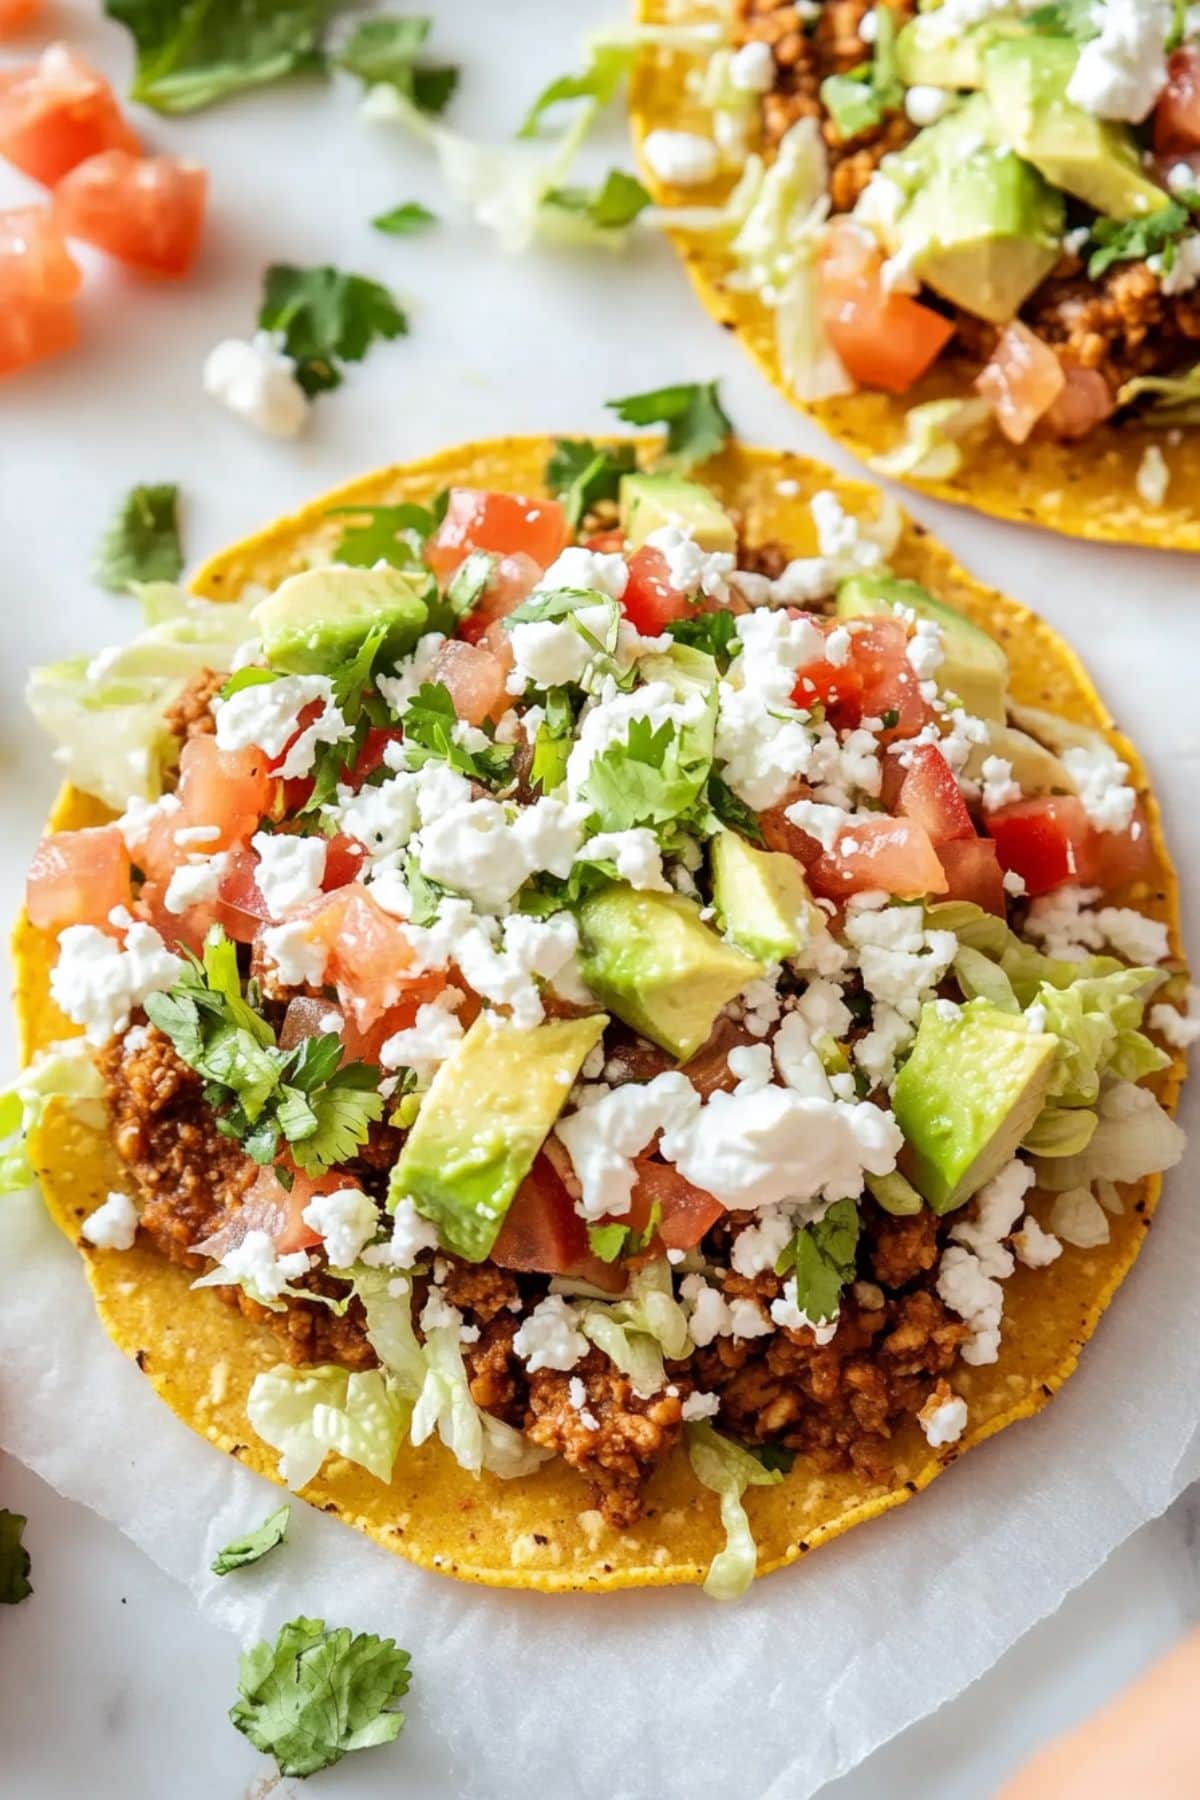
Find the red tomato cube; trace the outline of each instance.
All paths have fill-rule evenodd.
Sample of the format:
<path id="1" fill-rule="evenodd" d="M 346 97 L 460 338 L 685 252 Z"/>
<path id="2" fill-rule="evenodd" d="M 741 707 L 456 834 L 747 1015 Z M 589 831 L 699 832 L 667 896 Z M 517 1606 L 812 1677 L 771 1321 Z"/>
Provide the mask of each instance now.
<path id="1" fill-rule="evenodd" d="M 541 572 L 553 562 L 569 540 L 565 513 L 559 502 L 467 488 L 451 488 L 445 516 L 426 547 L 426 559 L 441 580 L 447 580 L 468 554 L 479 549 L 505 558 L 521 552 L 533 559 Z"/>
<path id="2" fill-rule="evenodd" d="M 90 924 L 106 929 L 112 909 L 131 904 L 131 860 L 123 838 L 115 825 L 52 834 L 41 841 L 34 855 L 26 881 L 26 907 L 31 924 L 56 933 L 73 924 Z"/>
<path id="3" fill-rule="evenodd" d="M 171 157 L 140 157 L 118 148 L 88 158 L 63 177 L 54 195 L 55 218 L 65 235 L 91 243 L 119 260 L 146 271 L 172 276 L 184 275 L 195 260 L 203 227 L 208 175 L 197 165 Z"/>
<path id="4" fill-rule="evenodd" d="M 34 179 L 53 187 L 66 173 L 88 158 L 115 147 L 137 155 L 141 149 L 136 135 L 123 116 L 107 81 L 64 43 L 54 43 L 44 51 L 38 63 L 5 72 L 0 77 L 0 154 Z"/>

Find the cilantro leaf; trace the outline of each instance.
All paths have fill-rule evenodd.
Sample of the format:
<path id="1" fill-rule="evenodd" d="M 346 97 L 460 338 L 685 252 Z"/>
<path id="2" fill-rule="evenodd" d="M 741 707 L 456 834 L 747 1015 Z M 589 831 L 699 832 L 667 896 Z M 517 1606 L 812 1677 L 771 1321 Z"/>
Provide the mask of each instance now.
<path id="1" fill-rule="evenodd" d="M 656 827 L 677 819 L 693 806 L 702 793 L 711 768 L 713 735 L 711 712 L 705 726 L 691 726 L 680 729 L 669 719 L 656 727 L 649 718 L 632 719 L 626 740 L 611 742 L 592 759 L 580 795 L 590 804 L 602 831 L 618 831 L 643 825 Z"/>
<path id="2" fill-rule="evenodd" d="M 373 217 L 371 223 L 374 228 L 386 234 L 399 236 L 417 233 L 438 222 L 436 215 L 419 202 L 411 201 L 399 205 Z"/>
<path id="3" fill-rule="evenodd" d="M 1125 221 L 1108 218 L 1097 219 L 1092 228 L 1091 239 L 1096 248 L 1090 256 L 1087 267 L 1088 278 L 1096 279 L 1117 262 L 1142 260 L 1153 254 L 1162 254 L 1165 268 L 1169 269 L 1173 261 L 1175 243 L 1191 226 L 1191 214 L 1178 200 L 1170 200 L 1165 206 L 1141 218 Z"/>
<path id="4" fill-rule="evenodd" d="M 757 815 L 734 791 L 720 775 L 712 774 L 708 782 L 707 797 L 713 812 L 721 823 L 758 845 L 764 844 L 764 835 Z"/>
<path id="5" fill-rule="evenodd" d="M 552 80 L 539 94 L 530 108 L 517 134 L 520 139 L 537 136 L 545 115 L 560 104 L 579 99 L 589 100 L 595 109 L 605 107 L 613 101 L 636 56 L 636 45 L 601 44 L 593 47 L 588 67 L 577 75 L 565 75 Z"/>
<path id="6" fill-rule="evenodd" d="M 740 653 L 741 645 L 736 632 L 737 616 L 725 607 L 714 611 L 667 622 L 666 631 L 678 642 L 702 651 L 714 658 L 723 674 L 735 654 Z"/>
<path id="7" fill-rule="evenodd" d="M 355 1074 L 355 1065 L 351 1065 L 326 1084 L 313 1090 L 308 1097 L 309 1107 L 317 1122 L 314 1130 L 290 1140 L 292 1157 L 304 1173 L 314 1176 L 350 1160 L 369 1135 L 370 1126 L 383 1118 L 383 1099 L 377 1090 L 379 1071 L 361 1063 L 357 1068 L 369 1078 L 369 1085 Z"/>
<path id="8" fill-rule="evenodd" d="M 1069 37 L 1080 43 L 1086 42 L 1098 34 L 1098 26 L 1096 22 L 1094 0 L 1053 0 L 1035 9 L 1028 16 L 1026 23 L 1038 34 Z"/>
<path id="9" fill-rule="evenodd" d="M 233 94 L 299 73 L 318 72 L 325 68 L 320 35 L 341 0 L 105 0 L 105 13 L 133 34 L 137 58 L 131 97 L 163 113 L 181 114 L 202 108 Z"/>
<path id="10" fill-rule="evenodd" d="M 425 114 L 438 115 L 445 109 L 458 84 L 458 69 L 450 65 L 423 63 L 417 58 L 428 37 L 432 22 L 429 17 L 398 17 L 384 16 L 365 20 L 358 25 L 336 59 L 339 66 L 360 79 L 367 86 L 391 86 Z"/>
<path id="11" fill-rule="evenodd" d="M 329 509 L 330 516 L 349 515 L 366 523 L 347 526 L 333 552 L 335 561 L 358 567 L 372 567 L 381 560 L 405 570 L 421 567 L 421 547 L 437 526 L 432 510 L 410 503 L 394 505 L 345 505 Z"/>
<path id="12" fill-rule="evenodd" d="M 594 589 L 563 588 L 546 591 L 536 591 L 504 619 L 504 628 L 510 630 L 521 623 L 563 621 L 574 629 L 595 656 L 611 658 L 618 646 L 621 615 L 619 604 L 609 595 Z M 604 612 L 605 620 L 602 635 L 598 636 L 592 626 L 583 622 L 582 613 Z"/>
<path id="13" fill-rule="evenodd" d="M 576 186 L 549 189 L 543 203 L 581 216 L 598 229 L 615 231 L 625 229 L 651 202 L 651 196 L 639 180 L 627 172 L 614 168 L 609 170 L 603 182 L 593 189 Z"/>
<path id="14" fill-rule="evenodd" d="M 367 1633 L 353 1636 L 347 1627 L 327 1631 L 323 1620 L 300 1617 L 284 1625 L 274 1643 L 263 1640 L 240 1657 L 239 1698 L 229 1712 L 232 1723 L 261 1751 L 274 1757 L 282 1776 L 305 1777 L 339 1761 L 346 1753 L 393 1742 L 404 1725 L 404 1715 L 395 1705 L 408 1690 L 410 1657 L 390 1639 Z"/>
<path id="15" fill-rule="evenodd" d="M 28 1597 L 34 1591 L 28 1579 L 31 1567 L 31 1557 L 22 1544 L 22 1534 L 27 1521 L 24 1516 L 0 1507 L 0 1604 L 15 1604 Z"/>
<path id="16" fill-rule="evenodd" d="M 183 566 L 178 519 L 178 486 L 164 483 L 135 486 L 124 498 L 97 547 L 92 568 L 93 577 L 107 592 L 124 593 L 136 582 L 176 581 Z"/>
<path id="17" fill-rule="evenodd" d="M 843 1287 L 855 1277 L 860 1220 L 856 1203 L 850 1199 L 843 1199 L 831 1206 L 823 1219 L 799 1231 L 776 1265 L 778 1274 L 794 1269 L 797 1306 L 814 1324 L 836 1318 Z"/>
<path id="18" fill-rule="evenodd" d="M 621 476 L 636 471 L 636 457 L 632 444 L 599 447 L 589 439 L 558 439 L 546 466 L 545 481 L 550 491 L 562 500 L 571 526 L 577 528 L 582 518 L 601 501 L 618 499 Z"/>
<path id="19" fill-rule="evenodd" d="M 538 786 L 544 795 L 561 786 L 566 777 L 566 767 L 574 741 L 576 717 L 569 691 L 565 687 L 548 690 L 545 701 L 544 714 L 536 734 L 530 772 L 530 782 Z"/>
<path id="20" fill-rule="evenodd" d="M 239 1568 L 257 1562 L 271 1550 L 284 1541 L 290 1519 L 290 1506 L 285 1503 L 273 1512 L 260 1524 L 242 1537 L 231 1542 L 220 1551 L 210 1566 L 214 1575 L 223 1576 Z"/>
<path id="21" fill-rule="evenodd" d="M 329 266 L 306 268 L 276 263 L 267 269 L 257 323 L 260 329 L 283 333 L 285 352 L 296 362 L 296 379 L 309 396 L 338 387 L 344 377 L 339 363 L 360 361 L 377 338 L 389 340 L 408 333 L 407 318 L 386 288 L 365 276 L 345 273 Z"/>
<path id="22" fill-rule="evenodd" d="M 677 469 L 686 470 L 718 453 L 728 440 L 734 428 L 720 405 L 717 381 L 706 383 L 680 384 L 606 402 L 622 421 L 637 426 L 663 422 L 667 427 L 666 452 L 661 461 Z"/>
<path id="23" fill-rule="evenodd" d="M 504 786 L 510 778 L 515 745 L 490 742 L 485 749 L 469 749 L 460 739 L 463 734 L 450 693 L 444 683 L 425 682 L 408 704 L 404 717 L 404 747 L 406 761 L 411 768 L 421 767 L 432 758 L 446 762 L 450 768 L 487 786 Z"/>

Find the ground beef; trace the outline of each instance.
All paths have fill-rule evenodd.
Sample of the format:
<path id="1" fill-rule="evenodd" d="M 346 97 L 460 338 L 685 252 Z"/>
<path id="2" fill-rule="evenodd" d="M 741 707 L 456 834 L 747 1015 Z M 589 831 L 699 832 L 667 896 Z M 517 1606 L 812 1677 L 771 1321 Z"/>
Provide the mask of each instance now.
<path id="1" fill-rule="evenodd" d="M 473 1264 L 446 1257 L 449 1267 L 442 1284 L 446 1300 L 465 1314 L 471 1322 L 486 1325 L 505 1313 L 513 1313 L 520 1304 L 520 1290 L 514 1274 L 490 1264 Z"/>
<path id="2" fill-rule="evenodd" d="M 1023 310 L 1024 321 L 1059 353 L 1064 363 L 1101 372 L 1115 394 L 1122 384 L 1136 376 L 1173 370 L 1195 362 L 1200 353 L 1200 290 L 1176 295 L 1164 294 L 1153 271 L 1143 262 L 1116 264 L 1094 282 L 1081 273 L 1056 273 L 1040 286 Z"/>
<path id="3" fill-rule="evenodd" d="M 643 1483 L 661 1456 L 679 1439 L 682 1427 L 682 1403 L 691 1384 L 673 1381 L 658 1394 L 646 1400 L 635 1395 L 629 1380 L 599 1350 L 593 1349 L 569 1372 L 541 1369 L 528 1378 L 528 1408 L 524 1429 L 532 1441 L 555 1452 L 590 1481 L 596 1506 L 615 1529 L 627 1529 L 641 1514 Z M 587 1396 L 578 1407 L 571 1398 L 571 1383 L 581 1380 Z"/>
<path id="4" fill-rule="evenodd" d="M 165 713 L 165 721 L 171 733 L 181 739 L 215 732 L 215 721 L 209 705 L 227 679 L 226 675 L 210 669 L 203 669 L 195 674 Z"/>
<path id="5" fill-rule="evenodd" d="M 885 1288 L 900 1289 L 934 1269 L 939 1253 L 937 1216 L 925 1209 L 912 1216 L 891 1216 L 875 1206 L 864 1210 L 864 1235 L 867 1245 L 866 1263 L 875 1280 Z"/>

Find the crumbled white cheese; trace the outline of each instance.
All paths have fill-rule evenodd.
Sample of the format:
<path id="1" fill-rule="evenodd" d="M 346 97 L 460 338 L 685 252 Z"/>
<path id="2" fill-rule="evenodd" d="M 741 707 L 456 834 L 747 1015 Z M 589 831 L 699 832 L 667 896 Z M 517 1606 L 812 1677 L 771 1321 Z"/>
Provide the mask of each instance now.
<path id="1" fill-rule="evenodd" d="M 1124 783 L 1129 771 L 1128 765 L 1120 760 L 1107 743 L 1098 743 L 1093 749 L 1075 745 L 1063 751 L 1061 759 L 1071 778 L 1089 820 L 1101 831 L 1119 833 L 1125 831 L 1131 822 L 1136 804 L 1136 791 Z"/>
<path id="2" fill-rule="evenodd" d="M 158 932 L 144 923 L 129 923 L 123 943 L 90 925 L 70 925 L 60 934 L 58 959 L 50 975 L 51 997 L 67 1017 L 84 1028 L 88 1041 L 99 1046 L 129 1026 L 131 1013 L 152 994 L 167 990 L 184 973 L 184 960 L 168 950 Z"/>
<path id="3" fill-rule="evenodd" d="M 324 946 L 312 939 L 305 920 L 297 920 L 266 928 L 259 939 L 264 953 L 273 967 L 280 985 L 287 987 L 295 986 L 320 985 L 323 979 L 327 954 Z"/>
<path id="4" fill-rule="evenodd" d="M 740 1230 L 733 1239 L 730 1257 L 731 1267 L 740 1275 L 748 1278 L 774 1269 L 776 1262 L 795 1234 L 795 1223 L 791 1212 L 783 1207 L 761 1211 L 755 1223 Z"/>
<path id="5" fill-rule="evenodd" d="M 209 352 L 203 367 L 203 391 L 264 433 L 279 437 L 294 437 L 307 422 L 310 400 L 296 378 L 296 363 L 284 351 L 282 333 L 259 332 L 249 341 L 233 338 L 221 341 Z"/>
<path id="6" fill-rule="evenodd" d="M 1167 81 L 1166 41 L 1173 22 L 1173 0 L 1096 0 L 1091 12 L 1098 34 L 1083 45 L 1067 87 L 1067 96 L 1074 104 L 1100 118 L 1140 123 L 1151 111 Z"/>
<path id="7" fill-rule="evenodd" d="M 740 1008 L 743 1023 L 752 1036 L 759 1039 L 766 1037 L 771 1027 L 780 1019 L 782 1004 L 778 991 L 780 968 L 773 964 L 765 971 L 763 976 L 748 984 L 734 1005 Z"/>
<path id="8" fill-rule="evenodd" d="M 741 45 L 730 57 L 728 73 L 731 85 L 740 92 L 762 94 L 770 91 L 775 82 L 776 70 L 775 58 L 770 45 L 761 40 L 752 40 Z"/>
<path id="9" fill-rule="evenodd" d="M 216 721 L 216 738 L 219 749 L 231 751 L 252 747 L 260 749 L 270 758 L 277 758 L 297 732 L 301 713 L 316 702 L 328 709 L 332 702 L 332 683 L 329 677 L 321 675 L 290 675 L 273 681 L 254 684 L 241 689 L 227 699 L 214 698 L 212 710 Z"/>
<path id="10" fill-rule="evenodd" d="M 707 1418 L 715 1417 L 720 1411 L 720 1398 L 717 1393 L 695 1390 L 684 1400 L 681 1411 L 683 1422 L 694 1422 Z"/>
<path id="11" fill-rule="evenodd" d="M 814 802 L 810 800 L 800 800 L 787 807 L 784 814 L 787 820 L 818 841 L 824 851 L 831 852 L 837 841 L 852 823 L 852 815 L 842 807 Z"/>
<path id="12" fill-rule="evenodd" d="M 728 579 L 734 569 L 735 559 L 731 553 L 706 551 L 680 526 L 669 524 L 650 533 L 646 540 L 646 545 L 661 552 L 665 559 L 669 583 L 689 598 L 701 593 L 722 603 L 728 599 Z"/>
<path id="13" fill-rule="evenodd" d="M 566 589 L 595 591 L 617 601 L 623 597 L 628 581 L 628 565 L 624 556 L 618 553 L 597 552 L 578 545 L 565 548 L 538 580 L 535 592 L 548 592 Z"/>
<path id="14" fill-rule="evenodd" d="M 228 861 L 225 852 L 213 856 L 193 855 L 172 871 L 163 898 L 165 909 L 174 915 L 181 915 L 193 905 L 216 898 Z"/>
<path id="15" fill-rule="evenodd" d="M 661 129 L 650 131 L 642 144 L 642 153 L 654 176 L 666 184 L 681 187 L 703 185 L 713 180 L 719 171 L 720 159 L 716 145 L 710 140 L 690 131 Z"/>
<path id="16" fill-rule="evenodd" d="M 254 879 L 273 920 L 278 920 L 313 899 L 320 893 L 325 872 L 327 844 L 322 836 L 258 832 L 251 838 L 251 845 L 259 857 Z"/>
<path id="17" fill-rule="evenodd" d="M 1050 1266 L 1062 1253 L 1062 1244 L 1056 1236 L 1045 1231 L 1034 1216 L 1028 1213 L 1022 1222 L 1020 1229 L 1012 1235 L 1012 1244 L 1019 1261 L 1030 1269 L 1038 1269 Z"/>
<path id="18" fill-rule="evenodd" d="M 584 1218 L 593 1220 L 608 1215 L 620 1216 L 628 1212 L 636 1173 L 633 1159 L 650 1145 L 656 1134 L 694 1113 L 701 1103 L 698 1094 L 684 1075 L 676 1071 L 661 1074 L 646 1084 L 628 1083 L 616 1088 L 582 1089 L 579 1108 L 558 1121 L 555 1131 L 566 1147 L 582 1190 L 576 1209 Z"/>
<path id="19" fill-rule="evenodd" d="M 616 832 L 600 833 L 587 840 L 580 849 L 577 860 L 585 862 L 611 862 L 615 867 L 618 877 L 636 889 L 671 892 L 671 885 L 664 876 L 662 854 L 653 831 L 646 827 L 636 827 Z"/>
<path id="20" fill-rule="evenodd" d="M 369 1266 L 409 1270 L 424 1253 L 437 1251 L 439 1244 L 436 1227 L 417 1211 L 411 1199 L 403 1197 L 396 1202 L 391 1241 L 377 1245 L 367 1245 L 361 1253 L 361 1260 Z"/>
<path id="21" fill-rule="evenodd" d="M 424 684 L 434 678 L 436 664 L 442 647 L 446 640 L 443 634 L 434 631 L 421 637 L 410 654 L 394 663 L 394 673 L 378 672 L 373 677 L 375 684 L 393 712 L 402 720 L 411 702 Z"/>
<path id="22" fill-rule="evenodd" d="M 1109 1242 L 1110 1230 L 1107 1215 L 1091 1191 L 1085 1187 L 1077 1187 L 1057 1195 L 1052 1206 L 1049 1221 L 1052 1232 L 1065 1242 L 1079 1248 L 1088 1249 L 1098 1247 Z"/>
<path id="23" fill-rule="evenodd" d="M 192 1286 L 242 1285 L 255 1298 L 265 1303 L 277 1300 L 291 1281 L 309 1270 L 310 1260 L 305 1251 L 278 1254 L 273 1239 L 265 1230 L 252 1229 L 240 1242 L 226 1250 L 218 1267 L 195 1282 Z"/>
<path id="24" fill-rule="evenodd" d="M 135 795 L 129 799 L 124 813 L 114 821 L 131 853 L 135 852 L 143 846 L 153 826 L 163 818 L 168 818 L 181 811 L 181 802 L 177 794 L 163 794 L 157 801 L 150 801 Z"/>
<path id="25" fill-rule="evenodd" d="M 385 1069 L 408 1068 L 415 1074 L 419 1088 L 427 1087 L 440 1066 L 454 1051 L 464 1034 L 462 1023 L 455 1015 L 461 1000 L 460 991 L 448 986 L 434 1000 L 419 1007 L 413 1025 L 395 1033 L 384 1042 L 379 1054 L 380 1066 Z"/>
<path id="26" fill-rule="evenodd" d="M 931 1448 L 942 1448 L 960 1440 L 967 1423 L 968 1411 L 965 1400 L 947 1390 L 949 1397 L 944 1399 L 936 1390 L 917 1415 L 921 1428 Z"/>
<path id="27" fill-rule="evenodd" d="M 531 1374 L 541 1369 L 570 1370 L 589 1352 L 589 1342 L 576 1327 L 574 1311 L 560 1295 L 550 1295 L 539 1303 L 524 1320 L 513 1338 L 513 1350 L 525 1363 L 527 1372 Z"/>
<path id="28" fill-rule="evenodd" d="M 685 1276 L 680 1284 L 679 1298 L 689 1317 L 689 1334 L 697 1348 L 704 1348 L 713 1342 L 716 1337 L 730 1335 L 732 1327 L 729 1307 L 720 1289 L 707 1283 L 702 1274 L 694 1273 Z"/>
<path id="29" fill-rule="evenodd" d="M 794 1003 L 794 1015 L 802 1020 L 811 1038 L 815 1040 L 824 1035 L 839 1039 L 849 1031 L 852 1023 L 852 1015 L 844 1003 L 841 987 L 834 981 L 819 977 L 809 981 L 804 991 Z"/>
<path id="30" fill-rule="evenodd" d="M 1013 1273 L 1013 1258 L 1003 1243 L 1023 1211 L 1025 1195 L 1033 1183 L 1033 1170 L 1016 1158 L 976 1195 L 969 1217 L 958 1220 L 951 1230 L 952 1242 L 941 1258 L 936 1289 L 947 1306 L 967 1322 L 972 1337 L 962 1350 L 963 1360 L 976 1366 L 997 1361 L 1004 1299 L 1001 1281 Z"/>
<path id="31" fill-rule="evenodd" d="M 754 1299 L 745 1297 L 737 1297 L 728 1302 L 730 1330 L 729 1335 L 735 1339 L 750 1339 L 771 1334 L 774 1328 Z"/>
<path id="32" fill-rule="evenodd" d="M 982 787 L 982 803 L 985 811 L 994 811 L 1023 798 L 1023 790 L 1013 778 L 1012 762 L 1000 757 L 991 756 L 984 759 L 981 767 Z"/>
<path id="33" fill-rule="evenodd" d="M 1146 447 L 1140 460 L 1136 476 L 1136 489 L 1139 496 L 1148 506 L 1157 508 L 1164 504 L 1169 486 L 1170 472 L 1161 448 L 1155 443 Z M 1200 247 L 1200 237 L 1196 241 Z"/>
<path id="34" fill-rule="evenodd" d="M 864 987 L 876 1003 L 870 1034 L 855 1045 L 855 1059 L 874 1080 L 886 1083 L 891 1077 L 896 1053 L 913 1037 L 922 1006 L 950 968 L 959 947 L 951 932 L 924 930 L 924 910 L 919 906 L 894 905 L 879 909 L 864 904 L 862 895 L 850 901 L 845 923 L 845 937 L 855 950 Z"/>
<path id="35" fill-rule="evenodd" d="M 1102 951 L 1108 945 L 1130 963 L 1149 967 L 1166 959 L 1170 952 L 1168 926 L 1131 909 L 1108 906 L 1093 910 L 1091 903 L 1101 896 L 1099 890 L 1067 886 L 1035 899 L 1031 904 L 1025 927 L 1028 936 L 1041 943 L 1047 954 L 1061 960 L 1078 961 L 1088 952 Z"/>
<path id="36" fill-rule="evenodd" d="M 910 121 L 919 127 L 931 125 L 941 118 L 956 101 L 955 95 L 945 90 L 922 84 L 915 84 L 907 89 L 905 96 L 905 111 Z"/>
<path id="37" fill-rule="evenodd" d="M 1150 1027 L 1161 1035 L 1172 1047 L 1185 1050 L 1200 1039 L 1200 990 L 1190 985 L 1187 991 L 1187 1010 L 1181 1013 L 1173 1006 L 1163 1003 L 1157 1004 L 1150 1009 L 1148 1020 Z"/>
<path id="38" fill-rule="evenodd" d="M 799 1306 L 797 1282 L 794 1274 L 785 1281 L 782 1295 L 771 1303 L 769 1311 L 773 1322 L 782 1329 L 789 1331 L 811 1330 L 818 1347 L 832 1341 L 838 1329 L 838 1314 L 836 1310 L 831 1318 L 814 1320 Z"/>
<path id="39" fill-rule="evenodd" d="M 380 1217 L 374 1201 L 360 1187 L 348 1185 L 332 1192 L 314 1194 L 302 1212 L 302 1220 L 323 1239 L 329 1266 L 340 1269 L 348 1268 L 357 1261 L 365 1248 L 375 1237 Z"/>
<path id="40" fill-rule="evenodd" d="M 138 1212 L 131 1198 L 121 1191 L 110 1191 L 105 1201 L 86 1218 L 81 1227 L 82 1236 L 97 1247 L 125 1251 L 134 1245 L 138 1223 Z"/>

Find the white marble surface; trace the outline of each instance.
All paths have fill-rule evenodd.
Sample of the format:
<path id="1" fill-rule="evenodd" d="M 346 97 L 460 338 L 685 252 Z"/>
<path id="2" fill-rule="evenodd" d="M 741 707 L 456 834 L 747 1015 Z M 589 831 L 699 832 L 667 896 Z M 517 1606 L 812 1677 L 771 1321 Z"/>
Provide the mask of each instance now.
<path id="1" fill-rule="evenodd" d="M 188 549 L 194 558 L 362 468 L 491 431 L 603 429 L 603 398 L 672 380 L 722 375 L 727 406 L 745 437 L 822 454 L 822 441 L 767 390 L 729 341 L 700 315 L 665 247 L 650 241 L 625 262 L 561 253 L 504 264 L 474 227 L 449 225 L 421 240 L 385 240 L 365 226 L 372 213 L 414 196 L 443 209 L 435 174 L 407 141 L 365 132 L 356 122 L 351 83 L 294 87 L 179 122 L 144 120 L 155 148 L 187 150 L 213 170 L 213 218 L 203 264 L 182 288 L 146 285 L 90 259 L 83 351 L 5 385 L 0 395 L 0 799 L 10 853 L 0 862 L 0 907 L 9 914 L 53 784 L 42 750 L 21 725 L 20 692 L 27 664 L 103 644 L 129 628 L 129 603 L 95 595 L 86 578 L 91 548 L 117 497 L 134 481 L 179 478 L 187 494 Z M 29 1513 L 37 1594 L 0 1618 L 0 1794 L 36 1800 L 73 1792 L 146 1800 L 240 1796 L 266 1767 L 223 1719 L 234 1692 L 235 1646 L 118 1533 L 0 1458 L 0 1503 Z M 827 1790 L 831 1800 L 977 1800 L 1032 1746 L 1106 1697 L 1198 1614 L 1195 1496 L 1142 1531 L 975 1686 Z M 1194 603 L 1195 563 L 1140 553 L 1086 549 L 920 504 L 914 506 L 978 572 L 1044 611 L 1077 643 L 1125 725 L 1149 752 L 1178 845 L 1195 857 L 1200 831 L 1192 806 L 1200 727 L 1187 723 L 1166 766 L 1153 756 L 1168 664 Z M 412 311 L 412 337 L 377 351 L 341 392 L 321 402 L 308 438 L 291 447 L 256 440 L 202 399 L 198 367 L 211 341 L 250 328 L 263 261 L 333 262 L 389 280 Z M 457 122 L 499 136 L 545 79 L 576 62 L 576 33 L 609 11 L 595 0 L 553 9 L 540 0 L 509 0 L 502 10 L 481 0 L 445 7 L 438 45 L 466 69 Z M 323 1778 L 322 1793 L 367 1796 L 398 1786 L 429 1796 L 462 1792 L 438 1768 L 364 1758 Z M 84 0 L 58 0 L 52 22 L 124 82 L 126 40 Z M 0 168 L 0 206 L 31 195 L 19 177 Z M 1183 1171 L 1171 1187 L 1175 1205 L 1187 1202 Z"/>

